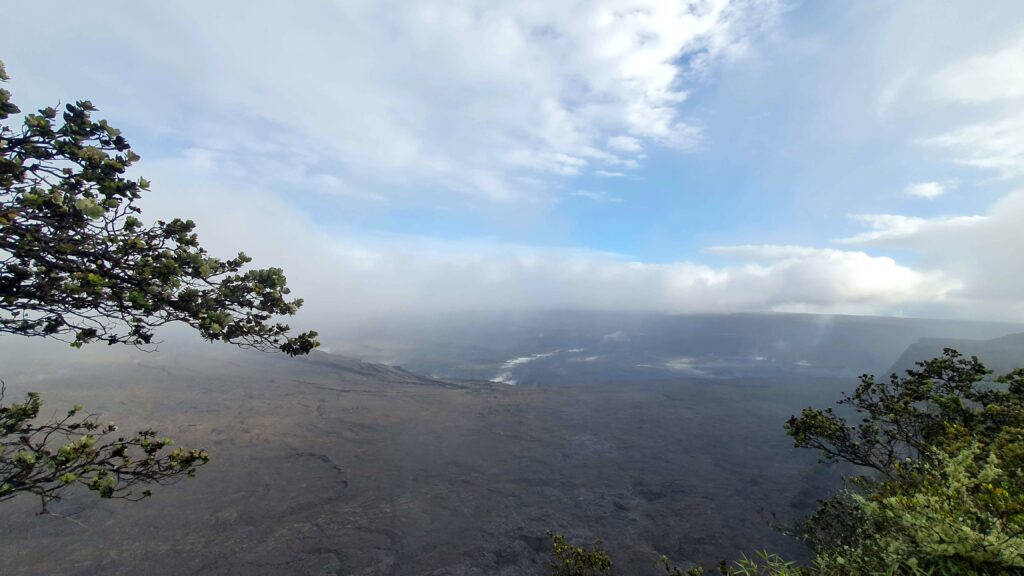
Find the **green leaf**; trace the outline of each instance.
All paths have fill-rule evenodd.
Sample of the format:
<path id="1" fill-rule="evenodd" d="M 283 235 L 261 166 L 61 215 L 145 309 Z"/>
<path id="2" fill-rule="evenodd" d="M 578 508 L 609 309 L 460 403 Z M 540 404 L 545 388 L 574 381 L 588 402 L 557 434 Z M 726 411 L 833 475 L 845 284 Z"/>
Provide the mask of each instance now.
<path id="1" fill-rule="evenodd" d="M 105 210 L 102 206 L 97 204 L 92 198 L 83 198 L 75 201 L 75 207 L 86 216 L 92 219 L 96 219 L 100 218 L 104 215 Z"/>

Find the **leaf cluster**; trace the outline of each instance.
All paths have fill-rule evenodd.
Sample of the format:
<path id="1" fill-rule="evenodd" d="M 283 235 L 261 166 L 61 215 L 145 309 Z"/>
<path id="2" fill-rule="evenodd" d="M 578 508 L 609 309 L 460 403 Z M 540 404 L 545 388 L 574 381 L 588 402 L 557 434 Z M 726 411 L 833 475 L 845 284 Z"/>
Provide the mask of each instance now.
<path id="1" fill-rule="evenodd" d="M 551 576 L 597 576 L 610 573 L 612 566 L 611 558 L 601 547 L 600 543 L 596 543 L 592 549 L 588 549 L 570 544 L 564 535 L 549 531 L 548 536 L 552 545 L 551 562 L 550 560 Z"/>
<path id="2" fill-rule="evenodd" d="M 210 460 L 205 450 L 174 447 L 171 438 L 161 438 L 150 428 L 131 435 L 120 435 L 115 424 L 102 422 L 94 415 L 86 414 L 81 406 L 75 406 L 59 418 L 36 423 L 43 403 L 37 393 L 28 393 L 24 402 L 0 405 L 0 503 L 22 494 L 30 494 L 39 498 L 44 512 L 50 502 L 60 499 L 63 492 L 71 486 L 78 485 L 96 493 L 102 498 L 116 498 L 136 501 L 151 496 L 150 489 L 137 490 L 138 485 L 166 485 L 193 476 L 198 468 Z"/>
<path id="3" fill-rule="evenodd" d="M 19 127 L 9 121 L 20 111 L 6 90 L 0 90 L 0 333 L 61 338 L 76 346 L 95 341 L 143 346 L 152 343 L 155 328 L 170 322 L 183 322 L 195 328 L 205 339 L 261 349 L 278 349 L 292 355 L 305 354 L 318 345 L 315 331 L 289 337 L 289 326 L 273 319 L 296 313 L 303 301 L 291 298 L 283 271 L 278 268 L 242 270 L 252 260 L 242 252 L 232 259 L 212 258 L 199 243 L 192 220 L 157 221 L 149 226 L 142 221 L 137 201 L 150 189 L 148 180 L 127 178 L 126 173 L 139 158 L 118 129 L 92 117 L 96 109 L 88 100 L 65 105 L 61 112 L 51 106 L 24 116 Z M 0 80 L 8 79 L 0 66 Z"/>

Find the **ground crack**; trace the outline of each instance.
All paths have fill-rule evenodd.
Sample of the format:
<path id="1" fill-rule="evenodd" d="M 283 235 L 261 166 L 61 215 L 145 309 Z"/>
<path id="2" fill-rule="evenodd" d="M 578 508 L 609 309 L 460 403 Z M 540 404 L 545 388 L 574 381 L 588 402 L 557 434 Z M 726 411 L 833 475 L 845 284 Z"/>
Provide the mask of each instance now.
<path id="1" fill-rule="evenodd" d="M 311 458 L 327 465 L 341 477 L 338 479 L 338 483 L 347 488 L 349 484 L 347 479 L 345 470 L 338 464 L 333 461 L 330 457 L 325 454 L 307 451 L 301 451 L 293 454 L 294 457 L 303 458 Z"/>

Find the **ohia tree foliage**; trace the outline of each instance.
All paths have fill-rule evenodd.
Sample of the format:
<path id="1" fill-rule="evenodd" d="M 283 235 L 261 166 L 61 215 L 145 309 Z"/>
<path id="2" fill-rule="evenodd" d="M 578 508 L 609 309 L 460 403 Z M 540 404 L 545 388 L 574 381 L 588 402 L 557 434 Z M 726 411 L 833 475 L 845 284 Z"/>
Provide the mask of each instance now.
<path id="1" fill-rule="evenodd" d="M 261 350 L 279 350 L 291 355 L 306 354 L 318 345 L 315 331 L 291 336 L 289 326 L 275 319 L 296 313 L 303 301 L 292 298 L 282 269 L 244 269 L 251 259 L 242 253 L 226 260 L 210 256 L 199 243 L 193 221 L 177 219 L 146 224 L 136 203 L 151 185 L 144 178 L 130 179 L 125 174 L 139 158 L 119 130 L 92 116 L 96 109 L 88 100 L 65 105 L 62 111 L 49 107 L 24 115 L 18 124 L 11 121 L 21 113 L 8 91 L 0 88 L 0 333 L 61 339 L 76 347 L 93 342 L 146 346 L 153 342 L 155 328 L 170 323 L 184 323 L 196 329 L 203 338 Z M 37 394 L 29 393 L 24 402 L 3 405 L 3 388 L 0 384 L 0 503 L 23 493 L 38 495 L 44 507 L 71 486 L 83 486 L 106 498 L 144 499 L 150 490 L 135 491 L 138 484 L 169 483 L 193 473 L 210 459 L 206 451 L 173 447 L 173 442 L 148 429 L 129 436 L 75 407 L 60 419 L 38 422 L 42 402 Z M 0 61 L 0 82 L 9 79 Z"/>

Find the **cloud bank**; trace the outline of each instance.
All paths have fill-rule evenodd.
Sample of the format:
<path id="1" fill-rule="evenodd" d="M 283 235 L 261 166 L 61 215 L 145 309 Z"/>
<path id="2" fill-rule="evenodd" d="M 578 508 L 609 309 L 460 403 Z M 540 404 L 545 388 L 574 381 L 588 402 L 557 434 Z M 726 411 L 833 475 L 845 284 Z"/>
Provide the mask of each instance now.
<path id="1" fill-rule="evenodd" d="M 692 163 L 693 181 L 668 173 L 668 165 L 708 150 L 716 98 L 700 99 L 700 88 L 722 68 L 751 59 L 783 10 L 772 0 L 497 2 L 372 1 L 253 4 L 236 1 L 209 3 L 125 3 L 102 13 L 83 3 L 63 5 L 63 15 L 46 26 L 10 26 L 8 63 L 19 104 L 78 98 L 83 85 L 112 121 L 149 143 L 141 170 L 158 190 L 143 202 L 147 217 L 192 216 L 214 255 L 246 250 L 262 265 L 282 266 L 307 305 L 297 322 L 315 328 L 392 314 L 536 308 L 582 308 L 673 312 L 804 311 L 1024 320 L 1024 264 L 1015 252 L 1022 235 L 1024 159 L 1024 30 L 954 57 L 928 42 L 907 51 L 865 50 L 884 41 L 873 26 L 852 33 L 847 45 L 863 68 L 832 65 L 834 29 L 815 31 L 775 52 L 822 68 L 782 70 L 768 66 L 750 73 L 752 90 L 730 100 L 740 112 L 719 121 L 733 129 L 716 143 L 718 149 Z M 666 212 L 691 208 L 696 212 L 742 213 L 751 225 L 722 217 L 724 232 L 704 233 L 705 243 L 661 257 L 598 250 L 595 246 L 641 245 L 640 235 L 684 245 Z M 962 172 L 946 173 L 934 164 L 908 175 L 883 162 L 862 132 L 885 130 L 900 121 L 920 131 L 891 137 Z M 839 197 L 825 188 L 789 194 L 809 172 L 828 171 L 823 181 L 839 186 L 873 167 L 890 179 L 862 196 L 885 206 L 861 206 L 859 194 L 848 194 L 838 214 L 854 213 L 838 232 L 824 213 Z M 893 38 L 943 37 L 920 22 L 921 4 L 876 7 L 913 14 Z M 590 217 L 608 223 L 580 234 L 531 239 L 531 229 L 572 225 Z M 527 232 L 502 234 L 472 220 L 486 205 L 500 225 L 514 227 L 547 210 Z M 603 231 L 618 232 L 617 219 L 651 217 L 649 229 L 604 242 Z M 773 182 L 757 162 L 771 156 L 793 158 L 794 171 Z M 788 108 L 761 108 L 762 102 L 782 99 L 796 107 L 763 134 L 756 119 Z M 629 185 L 642 182 L 650 204 L 639 208 Z M 688 203 L 660 202 L 686 184 Z M 38 9 L 22 2 L 10 13 L 27 19 Z M 784 72 L 788 86 L 773 86 L 766 73 Z M 954 22 L 968 3 L 935 16 Z M 433 224 L 453 214 L 463 218 L 455 225 Z M 874 125 L 856 114 L 865 101 Z M 972 195 L 985 184 L 988 195 L 972 204 Z M 781 220 L 784 233 L 762 223 Z M 808 138 L 810 151 L 791 145 Z M 373 226 L 360 220 L 375 209 Z"/>
<path id="2" fill-rule="evenodd" d="M 652 146 L 686 151 L 700 144 L 701 130 L 681 109 L 689 89 L 717 61 L 744 53 L 750 36 L 775 16 L 775 0 L 698 0 L 678 3 L 649 0 L 492 2 L 483 0 L 397 2 L 388 0 L 253 4 L 236 0 L 210 3 L 131 3 L 103 13 L 85 5 L 66 4 L 44 47 L 15 55 L 11 71 L 43 69 L 70 50 L 83 59 L 103 58 L 117 47 L 130 46 L 136 63 L 131 82 L 117 82 L 90 96 L 168 139 L 190 142 L 197 155 L 226 156 L 248 170 L 276 172 L 293 186 L 324 190 L 354 200 L 362 198 L 454 195 L 482 201 L 540 201 L 556 196 L 550 177 L 625 173 L 638 167 Z M 30 29 L 13 30 L 13 45 L 40 46 Z M 83 72 L 71 66 L 67 77 L 76 78 Z"/>
<path id="3" fill-rule="evenodd" d="M 343 325 L 389 315 L 558 308 L 656 311 L 674 313 L 758 311 L 945 316 L 969 316 L 978 311 L 981 299 L 992 295 L 971 283 L 969 277 L 985 264 L 977 259 L 978 243 L 1001 241 L 1017 233 L 1011 222 L 1024 216 L 1024 193 L 992 208 L 992 215 L 963 219 L 902 221 L 897 217 L 865 216 L 873 231 L 841 241 L 857 248 L 844 249 L 780 245 L 717 246 L 706 251 L 722 261 L 715 266 L 692 261 L 644 262 L 625 255 L 573 248 L 514 244 L 483 238 L 448 240 L 388 234 L 340 234 L 323 232 L 304 211 L 270 193 L 257 190 L 238 192 L 225 187 L 210 194 L 210 178 L 200 176 L 194 183 L 180 178 L 174 183 L 175 197 L 153 195 L 145 208 L 150 215 L 171 215 L 183 201 L 204 206 L 198 222 L 201 239 L 214 253 L 229 254 L 242 249 L 256 258 L 256 264 L 284 266 L 295 292 L 308 302 L 299 320 L 304 325 Z M 894 258 L 871 253 L 879 246 L 910 248 L 924 255 L 919 265 L 902 264 Z M 1012 303 L 1016 297 L 1009 289 L 1002 296 Z M 992 262 L 1009 255 L 992 254 Z"/>

